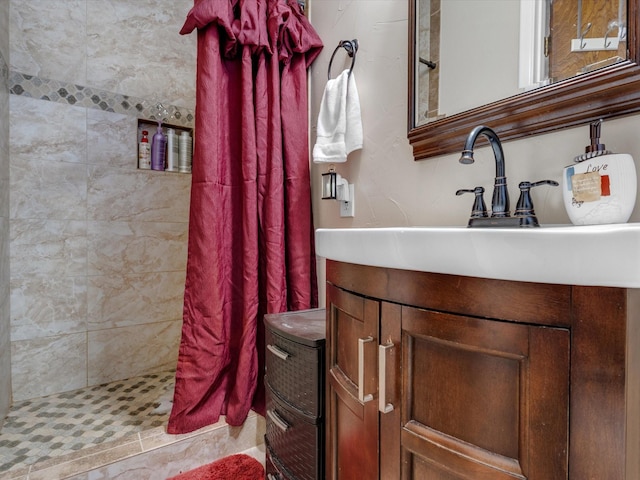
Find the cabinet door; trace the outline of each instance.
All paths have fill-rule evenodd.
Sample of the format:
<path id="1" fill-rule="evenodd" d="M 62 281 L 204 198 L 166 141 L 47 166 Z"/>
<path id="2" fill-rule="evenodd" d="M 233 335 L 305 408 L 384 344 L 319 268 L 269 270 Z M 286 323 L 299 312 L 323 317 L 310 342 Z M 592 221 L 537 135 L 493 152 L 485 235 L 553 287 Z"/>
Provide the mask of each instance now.
<path id="1" fill-rule="evenodd" d="M 504 480 L 508 479 L 557 480 L 568 478 L 568 457 L 569 331 L 565 330 L 453 315 L 403 306 L 402 311 L 402 415 L 401 424 L 402 478 L 438 480 Z"/>
<path id="2" fill-rule="evenodd" d="M 365 480 L 378 478 L 378 428 L 377 391 L 377 357 L 379 322 L 379 302 L 355 295 L 327 284 L 327 331 L 326 346 L 328 379 L 327 384 L 327 419 L 326 472 L 327 478 L 348 480 L 352 479 Z"/>

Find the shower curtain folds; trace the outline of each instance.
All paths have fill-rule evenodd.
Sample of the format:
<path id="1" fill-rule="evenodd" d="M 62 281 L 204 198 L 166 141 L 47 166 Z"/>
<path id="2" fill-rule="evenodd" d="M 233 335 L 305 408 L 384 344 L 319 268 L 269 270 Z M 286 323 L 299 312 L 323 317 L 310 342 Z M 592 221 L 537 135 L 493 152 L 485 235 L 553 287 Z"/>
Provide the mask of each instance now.
<path id="1" fill-rule="evenodd" d="M 251 408 L 264 414 L 264 391 L 262 385 L 264 365 L 262 315 L 317 307 L 317 292 L 310 187 L 307 108 L 307 70 L 322 48 L 322 42 L 294 0 L 196 0 L 180 33 L 188 34 L 197 29 L 198 55 L 196 101 L 196 121 L 182 337 L 179 353 L 173 406 L 168 425 L 168 433 L 185 433 L 216 422 L 224 414 L 229 425 L 241 425 Z"/>

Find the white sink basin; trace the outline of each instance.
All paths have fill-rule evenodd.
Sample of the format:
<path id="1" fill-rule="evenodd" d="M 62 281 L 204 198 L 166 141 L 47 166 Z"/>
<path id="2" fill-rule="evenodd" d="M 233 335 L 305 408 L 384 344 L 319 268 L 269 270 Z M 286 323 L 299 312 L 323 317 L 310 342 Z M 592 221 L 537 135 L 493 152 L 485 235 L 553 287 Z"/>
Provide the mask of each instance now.
<path id="1" fill-rule="evenodd" d="M 492 229 L 457 227 L 432 227 L 321 229 L 316 230 L 316 254 L 327 259 L 365 265 L 497 279 L 545 283 L 640 288 L 640 223 L 626 224 L 583 226 L 544 226 L 537 228 Z"/>

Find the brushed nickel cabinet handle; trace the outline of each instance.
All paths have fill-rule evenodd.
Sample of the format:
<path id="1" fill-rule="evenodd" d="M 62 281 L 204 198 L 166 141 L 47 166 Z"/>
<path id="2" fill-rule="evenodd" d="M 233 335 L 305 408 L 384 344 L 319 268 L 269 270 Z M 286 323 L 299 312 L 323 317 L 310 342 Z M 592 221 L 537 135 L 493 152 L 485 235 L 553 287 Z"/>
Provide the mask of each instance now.
<path id="1" fill-rule="evenodd" d="M 373 398 L 373 394 L 364 394 L 364 383 L 365 379 L 364 370 L 364 352 L 365 344 L 373 341 L 373 337 L 369 336 L 367 338 L 358 338 L 358 391 L 359 401 L 363 403 L 370 402 Z"/>
<path id="2" fill-rule="evenodd" d="M 268 350 L 275 355 L 285 361 L 290 357 L 289 353 L 274 345 L 268 344 L 267 347 Z"/>
<path id="3" fill-rule="evenodd" d="M 379 386 L 379 404 L 378 408 L 381 413 L 389 413 L 394 410 L 394 406 L 390 403 L 386 403 L 386 358 L 388 351 L 394 347 L 393 342 L 385 345 L 379 345 L 378 348 Z"/>
<path id="4" fill-rule="evenodd" d="M 268 416 L 273 422 L 277 427 L 286 432 L 290 426 L 287 422 L 278 415 L 276 411 L 272 410 L 267 410 L 267 414 Z"/>

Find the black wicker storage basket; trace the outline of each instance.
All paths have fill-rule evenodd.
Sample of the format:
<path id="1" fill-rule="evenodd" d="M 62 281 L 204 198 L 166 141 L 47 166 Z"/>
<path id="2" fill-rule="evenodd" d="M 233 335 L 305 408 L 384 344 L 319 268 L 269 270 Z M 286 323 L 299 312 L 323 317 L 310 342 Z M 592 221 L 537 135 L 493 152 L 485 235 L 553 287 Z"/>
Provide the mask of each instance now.
<path id="1" fill-rule="evenodd" d="M 306 415 L 310 417 L 319 417 L 324 410 L 324 399 L 320 391 L 321 382 L 319 376 L 323 375 L 324 367 L 320 349 L 311 348 L 292 341 L 267 330 L 266 335 L 267 348 L 266 357 L 266 379 L 267 385 L 289 404 L 296 407 Z M 286 361 L 268 349 L 270 345 L 289 355 Z"/>
<path id="2" fill-rule="evenodd" d="M 275 414 L 277 421 L 267 421 L 266 433 L 265 437 L 266 445 L 274 459 L 274 463 L 284 466 L 285 473 L 291 473 L 296 480 L 313 480 L 320 478 L 321 466 L 324 456 L 321 449 L 324 432 L 322 425 L 318 426 L 311 422 L 307 418 L 285 404 L 278 401 L 274 395 L 267 395 L 267 413 L 268 419 L 272 419 Z"/>

